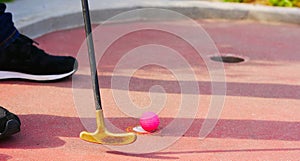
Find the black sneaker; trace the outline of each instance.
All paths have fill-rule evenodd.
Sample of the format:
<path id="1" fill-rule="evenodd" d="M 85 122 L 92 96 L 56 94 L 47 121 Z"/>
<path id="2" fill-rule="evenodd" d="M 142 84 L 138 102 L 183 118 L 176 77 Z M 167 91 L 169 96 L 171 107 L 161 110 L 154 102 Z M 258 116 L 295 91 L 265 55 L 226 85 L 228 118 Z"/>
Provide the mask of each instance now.
<path id="1" fill-rule="evenodd" d="M 19 132 L 20 131 L 20 127 L 21 123 L 19 117 L 14 114 L 10 112 L 6 109 L 0 106 L 0 139 L 2 139 L 10 136 L 14 134 Z"/>
<path id="2" fill-rule="evenodd" d="M 75 58 L 68 56 L 56 56 L 50 55 L 45 52 L 34 45 L 35 41 L 21 34 L 15 41 L 2 51 L 0 51 L 0 79 L 24 79 L 38 81 L 45 81 L 56 80 L 64 78 L 72 75 L 77 69 L 78 64 Z"/>

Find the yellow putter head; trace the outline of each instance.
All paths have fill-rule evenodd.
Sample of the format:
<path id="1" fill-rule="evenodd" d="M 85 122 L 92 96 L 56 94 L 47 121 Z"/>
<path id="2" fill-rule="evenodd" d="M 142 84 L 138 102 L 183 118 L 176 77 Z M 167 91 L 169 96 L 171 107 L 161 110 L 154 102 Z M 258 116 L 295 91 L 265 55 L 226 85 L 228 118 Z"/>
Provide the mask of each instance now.
<path id="1" fill-rule="evenodd" d="M 108 145 L 124 145 L 132 143 L 136 140 L 137 137 L 136 134 L 132 133 L 112 133 L 107 131 L 105 127 L 104 121 L 103 112 L 102 110 L 96 110 L 96 119 L 97 127 L 96 131 L 92 133 L 84 131 L 80 133 L 80 138 L 83 140 L 90 142 Z"/>

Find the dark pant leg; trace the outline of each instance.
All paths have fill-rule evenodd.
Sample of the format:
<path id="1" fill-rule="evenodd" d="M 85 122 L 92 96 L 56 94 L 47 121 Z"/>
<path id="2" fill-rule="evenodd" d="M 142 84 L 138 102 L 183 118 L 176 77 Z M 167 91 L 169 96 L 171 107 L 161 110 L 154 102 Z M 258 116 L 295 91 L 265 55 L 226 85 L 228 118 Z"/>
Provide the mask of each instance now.
<path id="1" fill-rule="evenodd" d="M 19 35 L 19 33 L 17 29 L 16 29 L 12 20 L 12 14 L 10 13 L 5 12 L 6 6 L 4 3 L 0 3 L 0 51 L 2 50 L 11 44 Z"/>

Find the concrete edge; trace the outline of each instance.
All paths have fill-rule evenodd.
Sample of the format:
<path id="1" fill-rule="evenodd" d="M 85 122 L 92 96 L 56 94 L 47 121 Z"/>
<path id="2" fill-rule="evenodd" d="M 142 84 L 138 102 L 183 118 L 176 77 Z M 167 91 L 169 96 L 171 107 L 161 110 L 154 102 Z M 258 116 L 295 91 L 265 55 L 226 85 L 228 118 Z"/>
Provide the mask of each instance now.
<path id="1" fill-rule="evenodd" d="M 95 7 L 91 8 L 91 14 L 93 23 L 100 23 L 120 13 L 136 9 L 151 8 L 156 8 L 172 10 L 187 16 L 193 19 L 220 19 L 243 20 L 253 20 L 263 22 L 276 22 L 283 23 L 300 24 L 300 9 L 296 8 L 286 8 L 263 6 L 259 6 L 246 4 L 230 3 L 213 2 L 199 1 L 186 1 L 180 3 L 171 1 L 173 2 L 163 3 L 151 5 L 152 4 L 143 5 L 139 5 L 127 7 L 111 8 L 105 8 Z M 67 12 L 62 12 L 61 14 L 51 15 L 47 17 L 37 17 L 34 19 L 27 18 L 28 21 L 16 22 L 16 25 L 22 33 L 34 38 L 42 35 L 48 33 L 59 30 L 72 28 L 82 26 L 83 24 L 82 14 L 80 8 Z M 167 17 L 162 17 L 161 20 L 167 20 Z M 145 18 L 141 17 L 137 20 L 145 20 Z"/>

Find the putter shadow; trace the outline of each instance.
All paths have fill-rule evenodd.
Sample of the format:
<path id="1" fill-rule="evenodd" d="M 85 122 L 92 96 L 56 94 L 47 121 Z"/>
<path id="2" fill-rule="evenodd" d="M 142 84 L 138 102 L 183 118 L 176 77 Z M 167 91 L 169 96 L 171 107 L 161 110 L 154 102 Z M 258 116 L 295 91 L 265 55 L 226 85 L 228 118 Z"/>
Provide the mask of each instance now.
<path id="1" fill-rule="evenodd" d="M 246 152 L 250 152 L 248 153 L 255 152 L 282 152 L 299 151 L 300 149 L 300 148 L 283 148 L 279 149 L 273 148 L 267 149 L 267 148 L 265 149 L 242 149 L 224 150 L 221 149 L 217 150 L 208 150 L 190 151 L 171 152 L 158 152 L 146 154 L 131 154 L 113 151 L 109 151 L 106 153 L 112 154 L 124 156 L 128 156 L 140 158 L 162 159 L 173 159 L 177 160 L 181 158 L 177 157 L 169 156 L 171 155 L 190 154 L 194 154 L 213 153 L 229 153 Z"/>
<path id="2" fill-rule="evenodd" d="M 127 156 L 139 158 L 149 158 L 153 159 L 168 160 L 177 160 L 181 158 L 174 156 L 165 156 L 165 154 L 160 154 L 160 152 L 156 153 L 144 154 L 132 154 L 120 152 L 114 151 L 107 151 L 107 153 L 117 155 L 123 156 Z M 167 155 L 169 155 L 168 153 Z"/>

